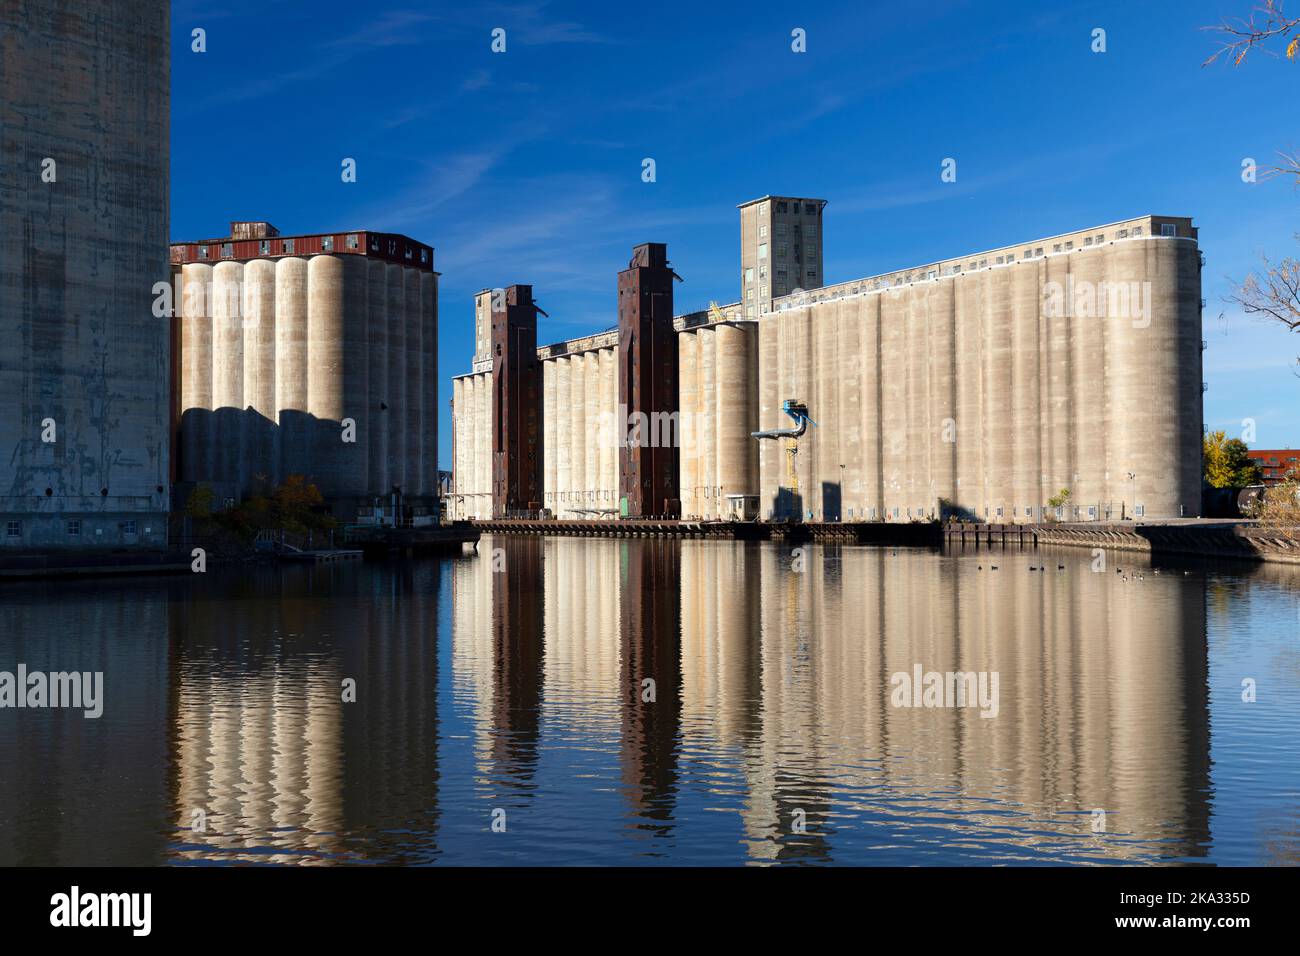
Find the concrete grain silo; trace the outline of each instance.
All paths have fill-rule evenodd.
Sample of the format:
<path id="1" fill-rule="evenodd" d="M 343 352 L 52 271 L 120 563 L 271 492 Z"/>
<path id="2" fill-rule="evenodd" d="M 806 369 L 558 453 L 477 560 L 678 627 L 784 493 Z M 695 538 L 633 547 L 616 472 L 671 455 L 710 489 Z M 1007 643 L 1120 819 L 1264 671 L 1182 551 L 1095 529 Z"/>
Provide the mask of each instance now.
<path id="1" fill-rule="evenodd" d="M 173 244 L 172 260 L 182 279 L 179 403 L 181 443 L 180 477 L 185 486 L 211 485 L 221 503 L 267 492 L 294 474 L 316 484 L 336 515 L 346 521 L 391 521 L 395 518 L 425 523 L 437 515 L 436 315 L 437 285 L 432 249 L 401 236 L 367 232 L 282 236 L 266 222 L 235 222 L 226 238 Z"/>
<path id="2" fill-rule="evenodd" d="M 0 551 L 165 547 L 173 452 L 169 385 L 175 373 L 170 324 L 154 288 L 168 279 L 168 229 L 171 5 L 163 0 L 111 0 L 85 5 L 53 0 L 0 3 L 0 308 L 0 524 Z"/>

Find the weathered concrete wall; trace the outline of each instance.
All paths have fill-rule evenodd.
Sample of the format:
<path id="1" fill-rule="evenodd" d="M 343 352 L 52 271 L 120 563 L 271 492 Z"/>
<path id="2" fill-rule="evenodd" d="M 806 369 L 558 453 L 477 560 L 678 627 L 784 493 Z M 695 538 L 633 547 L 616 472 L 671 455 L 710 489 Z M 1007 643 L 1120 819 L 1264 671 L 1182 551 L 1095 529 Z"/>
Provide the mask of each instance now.
<path id="1" fill-rule="evenodd" d="M 762 317 L 760 333 L 761 428 L 785 427 L 782 400 L 802 400 L 816 423 L 798 442 L 796 495 L 788 479 L 784 443 L 762 441 L 760 515 L 769 518 L 791 508 L 817 520 L 904 520 L 935 517 L 948 508 L 977 518 L 1013 522 L 1042 521 L 1054 494 L 1069 488 L 1063 518 L 1132 517 L 1136 507 L 1150 519 L 1196 514 L 1199 508 L 1201 399 L 1200 270 L 1196 242 L 1189 238 L 1118 239 L 1063 253 L 792 307 Z M 1094 314 L 1062 314 L 1044 300 L 1052 282 L 1084 288 L 1127 288 L 1143 298 L 1124 309 L 1097 297 Z M 701 370 L 707 370 L 707 350 L 701 348 Z"/>
<path id="2" fill-rule="evenodd" d="M 25 0 L 0 4 L 0 250 L 0 432 L 0 548 L 163 546 L 168 499 L 170 338 L 167 319 L 152 315 L 153 285 L 168 280 L 169 84 L 169 4 L 163 0 L 110 0 L 92 5 L 62 0 Z"/>
<path id="3" fill-rule="evenodd" d="M 277 484 L 293 473 L 305 475 L 342 510 L 388 495 L 396 483 L 405 496 L 426 499 L 435 495 L 437 424 L 432 393 L 436 383 L 436 277 L 425 271 L 348 254 L 183 265 L 179 328 L 181 332 L 181 479 L 253 492 L 261 479 Z"/>

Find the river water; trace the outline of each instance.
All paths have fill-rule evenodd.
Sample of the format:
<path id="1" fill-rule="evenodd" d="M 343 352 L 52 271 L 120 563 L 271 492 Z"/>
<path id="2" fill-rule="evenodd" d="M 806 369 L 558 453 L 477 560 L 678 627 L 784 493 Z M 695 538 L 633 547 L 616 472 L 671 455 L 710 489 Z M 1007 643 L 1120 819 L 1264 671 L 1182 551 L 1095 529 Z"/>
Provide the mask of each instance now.
<path id="1" fill-rule="evenodd" d="M 251 568 L 189 576 L 0 584 L 0 670 L 103 672 L 103 716 L 92 720 L 71 709 L 0 709 L 0 864 L 134 864 L 219 862 L 445 864 L 886 864 L 1139 863 L 1297 864 L 1300 855 L 1300 567 L 1192 563 L 1072 549 L 941 552 L 889 548 L 642 539 L 485 538 L 476 550 L 445 560 Z"/>

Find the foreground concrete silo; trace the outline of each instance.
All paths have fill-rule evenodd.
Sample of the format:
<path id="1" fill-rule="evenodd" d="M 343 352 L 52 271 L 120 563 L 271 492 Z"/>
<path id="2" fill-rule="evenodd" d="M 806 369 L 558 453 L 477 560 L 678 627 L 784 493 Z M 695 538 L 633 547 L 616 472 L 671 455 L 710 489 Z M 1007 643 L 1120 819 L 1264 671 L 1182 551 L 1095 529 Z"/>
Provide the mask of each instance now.
<path id="1" fill-rule="evenodd" d="M 157 284 L 167 282 L 170 88 L 170 4 L 162 0 L 108 0 L 90 5 L 58 0 L 8 1 L 0 5 L 0 297 L 0 483 L 0 552 L 97 548 L 163 548 L 167 542 L 166 516 L 172 461 L 170 384 L 173 374 L 169 321 L 158 300 Z"/>

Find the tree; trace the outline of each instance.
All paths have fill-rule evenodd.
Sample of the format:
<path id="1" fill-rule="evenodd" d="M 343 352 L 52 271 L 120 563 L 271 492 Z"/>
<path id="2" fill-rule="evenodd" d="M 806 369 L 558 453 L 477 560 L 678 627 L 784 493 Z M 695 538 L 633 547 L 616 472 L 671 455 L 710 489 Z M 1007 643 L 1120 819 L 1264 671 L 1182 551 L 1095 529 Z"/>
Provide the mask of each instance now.
<path id="1" fill-rule="evenodd" d="M 1239 488 L 1262 482 L 1262 468 L 1249 457 L 1247 445 L 1239 439 L 1227 439 L 1224 431 L 1220 430 L 1206 434 L 1203 441 L 1203 476 L 1205 483 L 1214 488 Z"/>
<path id="2" fill-rule="evenodd" d="M 1261 501 L 1251 516 L 1258 519 L 1261 527 L 1289 541 L 1300 541 L 1300 471 L 1291 471 L 1282 483 L 1270 486 L 1265 490 Z"/>
<path id="3" fill-rule="evenodd" d="M 1285 57 L 1295 63 L 1300 55 L 1300 16 L 1291 17 L 1284 14 L 1281 0 L 1263 0 L 1251 12 L 1248 18 L 1222 21 L 1219 25 L 1203 28 L 1221 34 L 1221 48 L 1202 64 L 1207 65 L 1222 58 L 1238 67 L 1251 51 L 1257 49 L 1276 56 L 1271 46 L 1275 41 L 1282 43 Z M 1290 257 L 1274 263 L 1266 256 L 1261 256 L 1263 267 L 1261 274 L 1252 273 L 1238 284 L 1238 292 L 1227 299 L 1240 305 L 1245 313 L 1280 323 L 1292 332 L 1300 332 L 1300 263 Z M 1277 176 L 1292 178 L 1300 186 L 1300 153 L 1279 151 L 1280 164 L 1261 170 L 1261 179 Z M 1295 371 L 1300 376 L 1300 357 Z"/>
<path id="4" fill-rule="evenodd" d="M 211 488 L 205 485 L 198 484 L 191 491 L 185 503 L 184 514 L 191 518 L 204 519 L 211 517 L 216 495 Z"/>

